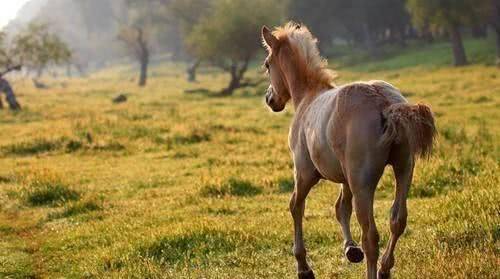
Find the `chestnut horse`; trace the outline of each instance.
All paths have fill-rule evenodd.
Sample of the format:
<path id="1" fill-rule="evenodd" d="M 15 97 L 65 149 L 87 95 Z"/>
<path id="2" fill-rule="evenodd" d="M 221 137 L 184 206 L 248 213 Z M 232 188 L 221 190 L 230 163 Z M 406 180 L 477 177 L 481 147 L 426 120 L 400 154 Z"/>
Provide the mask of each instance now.
<path id="1" fill-rule="evenodd" d="M 410 105 L 396 88 L 384 81 L 358 82 L 338 87 L 333 86 L 334 75 L 326 68 L 327 63 L 319 54 L 316 40 L 306 27 L 291 23 L 272 31 L 264 26 L 262 30 L 263 42 L 269 53 L 265 63 L 271 82 L 266 95 L 266 103 L 275 112 L 282 111 L 290 99 L 296 111 L 289 133 L 289 145 L 293 156 L 295 188 L 290 201 L 290 209 L 294 224 L 294 254 L 296 258 L 299 278 L 314 278 L 314 274 L 307 262 L 302 223 L 307 195 L 313 186 L 322 178 L 343 185 L 336 203 L 336 216 L 341 226 L 344 242 L 344 253 L 350 262 L 361 262 L 366 255 L 367 265 L 367 278 L 388 278 L 394 263 L 394 249 L 399 238 L 405 229 L 407 221 L 407 197 L 417 156 L 429 156 L 436 133 L 432 111 L 425 105 Z M 391 208 L 390 221 L 391 237 L 382 259 L 380 268 L 377 273 L 377 263 L 379 255 L 379 236 L 373 214 L 374 192 L 387 164 L 392 166 L 396 180 L 395 199 Z M 353 239 L 350 230 L 350 220 L 353 204 L 362 232 L 362 250 Z"/>

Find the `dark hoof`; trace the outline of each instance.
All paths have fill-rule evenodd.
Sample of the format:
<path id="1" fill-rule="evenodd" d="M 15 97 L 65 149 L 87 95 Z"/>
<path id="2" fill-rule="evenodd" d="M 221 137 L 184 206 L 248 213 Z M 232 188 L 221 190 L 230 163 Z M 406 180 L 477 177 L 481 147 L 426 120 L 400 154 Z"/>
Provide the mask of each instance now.
<path id="1" fill-rule="evenodd" d="M 390 276 L 390 272 L 386 273 L 382 272 L 379 270 L 377 274 L 377 279 L 388 279 L 392 276 Z"/>
<path id="2" fill-rule="evenodd" d="M 301 279 L 315 279 L 315 278 L 314 274 L 312 270 L 308 270 L 308 271 L 299 272 L 298 274 L 298 278 Z"/>
<path id="3" fill-rule="evenodd" d="M 362 250 L 357 246 L 347 246 L 345 250 L 345 255 L 349 261 L 353 263 L 357 263 L 362 262 L 364 258 L 364 254 Z"/>

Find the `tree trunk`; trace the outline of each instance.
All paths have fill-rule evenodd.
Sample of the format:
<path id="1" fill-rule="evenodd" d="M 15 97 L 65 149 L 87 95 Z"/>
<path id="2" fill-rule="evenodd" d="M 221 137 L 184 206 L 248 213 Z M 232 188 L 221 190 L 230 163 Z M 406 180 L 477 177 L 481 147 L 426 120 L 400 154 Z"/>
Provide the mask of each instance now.
<path id="1" fill-rule="evenodd" d="M 497 66 L 500 66 L 500 0 L 496 0 L 491 2 L 491 10 L 490 23 L 495 33 L 496 39 L 496 62 Z"/>
<path id="2" fill-rule="evenodd" d="M 41 66 L 37 68 L 37 72 L 36 74 L 38 79 L 42 76 L 44 69 L 44 67 L 41 67 Z"/>
<path id="3" fill-rule="evenodd" d="M 472 27 L 471 32 L 472 37 L 478 39 L 483 39 L 487 38 L 487 25 L 481 24 L 479 24 Z"/>
<path id="4" fill-rule="evenodd" d="M 239 68 L 238 62 L 233 62 L 229 70 L 231 77 L 231 79 L 228 87 L 221 92 L 222 95 L 232 95 L 234 91 L 235 90 L 241 87 L 242 87 L 241 81 L 248 67 L 249 59 L 246 59 L 240 67 Z"/>
<path id="5" fill-rule="evenodd" d="M 365 47 L 368 51 L 370 54 L 370 56 L 375 57 L 376 55 L 375 44 L 374 46 L 373 38 L 371 32 L 367 23 L 363 24 L 363 32 Z"/>
<path id="6" fill-rule="evenodd" d="M 462 66 L 467 64 L 467 60 L 465 51 L 462 38 L 461 36 L 460 29 L 458 26 L 452 26 L 449 31 L 450 33 L 450 38 L 452 46 L 454 61 L 454 66 Z"/>
<path id="7" fill-rule="evenodd" d="M 236 75 L 231 74 L 231 79 L 228 87 L 223 90 L 221 94 L 224 95 L 232 95 L 236 89 L 240 88 L 240 80 L 238 76 Z"/>
<path id="8" fill-rule="evenodd" d="M 149 56 L 146 50 L 142 55 L 140 61 L 140 71 L 139 86 L 145 86 L 147 82 L 147 76 L 149 60 Z"/>
<path id="9" fill-rule="evenodd" d="M 6 100 L 8 103 L 11 110 L 19 110 L 22 108 L 21 107 L 17 101 L 13 91 L 12 88 L 8 82 L 8 81 L 1 77 L 0 78 L 0 93 L 4 92 L 6 96 Z"/>
<path id="10" fill-rule="evenodd" d="M 500 29 L 495 29 L 496 37 L 496 65 L 499 66 L 500 66 Z"/>
<path id="11" fill-rule="evenodd" d="M 188 68 L 187 70 L 188 80 L 190 82 L 195 82 L 196 80 L 196 71 L 201 62 L 198 58 L 197 60 L 192 63 Z"/>
<path id="12" fill-rule="evenodd" d="M 72 71 L 71 66 L 72 68 L 71 64 L 68 63 L 66 66 L 66 76 L 68 77 L 72 77 Z"/>

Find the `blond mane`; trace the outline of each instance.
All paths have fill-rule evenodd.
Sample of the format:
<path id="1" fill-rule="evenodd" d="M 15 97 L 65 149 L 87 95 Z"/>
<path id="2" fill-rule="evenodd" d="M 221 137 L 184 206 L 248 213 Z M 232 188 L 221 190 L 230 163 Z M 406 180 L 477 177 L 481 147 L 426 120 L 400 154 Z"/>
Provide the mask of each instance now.
<path id="1" fill-rule="evenodd" d="M 317 45 L 318 41 L 311 33 L 307 27 L 293 22 L 290 22 L 281 27 L 277 27 L 273 32 L 273 35 L 281 42 L 289 42 L 291 47 L 303 60 L 300 66 L 302 73 L 306 76 L 308 85 L 311 87 L 319 86 L 334 87 L 334 81 L 336 77 L 336 73 L 328 68 L 328 61 L 321 56 Z"/>

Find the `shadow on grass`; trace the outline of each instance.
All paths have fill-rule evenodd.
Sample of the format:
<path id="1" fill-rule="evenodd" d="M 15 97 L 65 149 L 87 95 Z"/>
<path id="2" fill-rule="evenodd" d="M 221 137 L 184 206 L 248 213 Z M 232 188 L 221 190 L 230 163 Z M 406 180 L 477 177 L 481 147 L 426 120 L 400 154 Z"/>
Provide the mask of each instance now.
<path id="1" fill-rule="evenodd" d="M 200 191 L 200 195 L 204 197 L 216 197 L 218 198 L 226 196 L 234 196 L 245 197 L 254 196 L 259 194 L 263 191 L 260 187 L 254 186 L 251 182 L 244 180 L 233 178 L 231 178 L 226 181 L 221 183 L 215 184 L 210 184 L 203 186 Z"/>
<path id="2" fill-rule="evenodd" d="M 15 173 L 10 181 L 20 185 L 17 191 L 11 191 L 9 195 L 14 198 L 18 198 L 24 203 L 29 206 L 58 206 L 70 201 L 76 201 L 80 199 L 81 194 L 73 189 L 57 174 L 47 169 L 43 169 L 39 170 L 32 170 Z"/>
<path id="3" fill-rule="evenodd" d="M 290 177 L 288 178 L 284 177 L 279 179 L 278 179 L 277 183 L 276 183 L 278 187 L 278 191 L 281 193 L 289 193 L 293 191 L 294 189 L 294 179 Z"/>
<path id="4" fill-rule="evenodd" d="M 62 211 L 58 212 L 54 212 L 49 214 L 48 217 L 49 220 L 59 219 L 64 218 L 71 217 L 82 214 L 90 213 L 90 212 L 102 210 L 102 206 L 101 205 L 98 201 L 92 200 L 86 200 L 88 201 L 79 202 L 66 206 L 65 207 Z"/>
<path id="5" fill-rule="evenodd" d="M 66 185 L 59 181 L 44 181 L 37 180 L 27 185 L 22 194 L 26 203 L 31 206 L 42 206 L 46 205 L 53 206 L 58 205 L 64 203 L 68 201 L 74 201 L 80 199 L 80 194 L 74 190 L 71 189 Z"/>
<path id="6" fill-rule="evenodd" d="M 98 152 L 107 151 L 114 152 L 119 151 L 123 151 L 127 148 L 117 141 L 113 141 L 97 144 L 78 139 L 71 139 L 64 137 L 57 139 L 52 139 L 38 138 L 31 141 L 26 141 L 3 146 L 0 147 L 0 151 L 3 155 L 12 156 L 30 156 L 60 151 L 71 153 L 79 151 L 94 151 Z"/>
<path id="7" fill-rule="evenodd" d="M 174 265 L 180 263 L 187 263 L 203 265 L 213 262 L 214 258 L 222 257 L 236 250 L 240 243 L 244 241 L 244 236 L 236 232 L 226 232 L 208 229 L 187 233 L 175 236 L 170 236 L 159 238 L 150 244 L 139 248 L 139 254 L 143 257 L 150 258 L 162 264 L 167 264 Z"/>
<path id="8" fill-rule="evenodd" d="M 227 95 L 222 94 L 221 91 L 215 91 L 204 88 L 199 88 L 195 89 L 187 89 L 183 92 L 187 94 L 199 94 L 204 96 L 213 97 L 227 97 Z"/>

